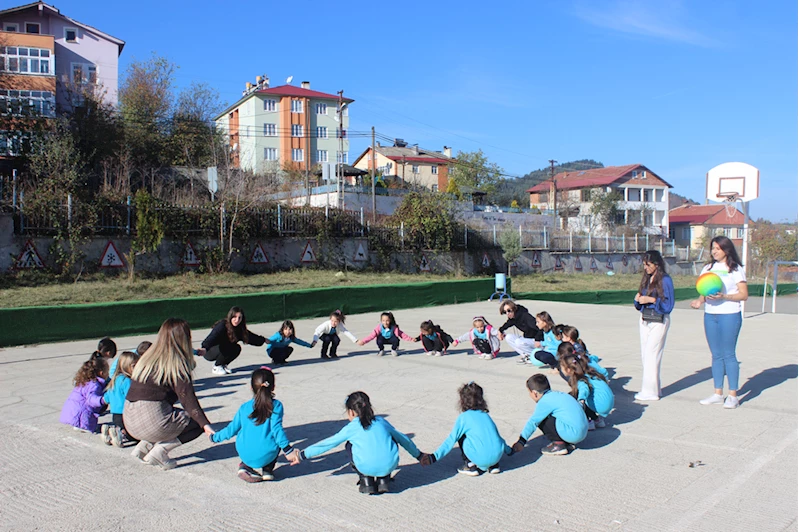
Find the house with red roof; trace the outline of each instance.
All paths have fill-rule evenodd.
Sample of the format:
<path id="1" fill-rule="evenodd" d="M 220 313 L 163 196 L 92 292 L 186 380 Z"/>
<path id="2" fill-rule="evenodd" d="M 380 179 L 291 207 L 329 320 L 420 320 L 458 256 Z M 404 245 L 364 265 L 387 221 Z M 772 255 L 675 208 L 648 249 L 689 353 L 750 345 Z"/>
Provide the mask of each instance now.
<path id="1" fill-rule="evenodd" d="M 400 139 L 396 139 L 393 146 L 382 146 L 378 141 L 373 155 L 371 145 L 354 161 L 353 166 L 360 169 L 370 171 L 374 167 L 376 172 L 386 177 L 390 176 L 402 182 L 423 186 L 434 191 L 442 191 L 446 190 L 449 175 L 449 168 L 452 163 L 452 153 L 450 147 L 444 146 L 442 152 L 420 149 L 418 145 L 410 146 Z"/>
<path id="2" fill-rule="evenodd" d="M 682 247 L 687 246 L 698 249 L 704 247 L 705 240 L 717 235 L 724 235 L 732 240 L 736 247 L 741 248 L 743 236 L 744 214 L 736 208 L 730 213 L 724 204 L 708 205 L 690 205 L 686 204 L 669 211 L 670 231 L 670 237 L 674 240 L 676 245 Z"/>
<path id="3" fill-rule="evenodd" d="M 299 87 L 288 84 L 276 87 L 269 87 L 269 77 L 258 76 L 255 84 L 248 82 L 240 99 L 215 117 L 216 127 L 226 135 L 230 148 L 233 166 L 257 172 L 262 172 L 278 170 L 289 164 L 301 171 L 311 172 L 314 165 L 326 163 L 348 163 L 349 142 L 347 135 L 349 120 L 349 106 L 355 101 L 340 95 L 312 90 L 310 82 L 304 80 Z"/>
<path id="4" fill-rule="evenodd" d="M 557 210 L 561 228 L 587 232 L 606 231 L 591 212 L 591 195 L 593 191 L 611 192 L 616 191 L 621 195 L 617 220 L 618 225 L 639 227 L 642 231 L 652 234 L 669 235 L 669 214 L 668 210 L 669 190 L 672 186 L 644 165 L 638 164 L 627 165 L 558 173 L 553 179 L 545 181 L 527 190 L 530 195 L 530 207 L 542 210 Z"/>

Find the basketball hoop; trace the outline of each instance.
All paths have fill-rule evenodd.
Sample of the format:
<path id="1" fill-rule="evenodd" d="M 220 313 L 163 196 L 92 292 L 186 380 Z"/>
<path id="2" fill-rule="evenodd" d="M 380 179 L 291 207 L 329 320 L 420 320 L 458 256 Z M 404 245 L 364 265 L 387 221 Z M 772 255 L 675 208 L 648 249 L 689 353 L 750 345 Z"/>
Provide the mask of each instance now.
<path id="1" fill-rule="evenodd" d="M 723 202 L 725 207 L 727 218 L 732 219 L 738 211 L 737 207 L 737 203 L 739 198 L 737 193 L 718 193 L 717 196 L 718 200 Z"/>

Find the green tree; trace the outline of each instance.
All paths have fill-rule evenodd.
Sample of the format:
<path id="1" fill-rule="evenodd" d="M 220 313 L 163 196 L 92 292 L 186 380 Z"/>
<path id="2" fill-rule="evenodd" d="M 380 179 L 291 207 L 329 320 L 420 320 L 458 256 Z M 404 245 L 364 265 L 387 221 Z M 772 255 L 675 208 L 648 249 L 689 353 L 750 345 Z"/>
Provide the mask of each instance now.
<path id="1" fill-rule="evenodd" d="M 589 229 L 592 231 L 600 227 L 609 232 L 617 226 L 617 217 L 620 212 L 620 202 L 623 201 L 623 195 L 616 190 L 607 191 L 597 188 L 589 190 L 590 198 L 590 212 L 592 223 Z"/>
<path id="2" fill-rule="evenodd" d="M 504 171 L 500 166 L 495 163 L 490 162 L 487 157 L 483 154 L 482 149 L 474 152 L 458 152 L 454 162 L 450 180 L 455 182 L 455 183 L 461 191 L 465 187 L 476 189 L 489 193 L 493 192 Z"/>
<path id="3" fill-rule="evenodd" d="M 451 194 L 460 200 L 462 196 L 461 192 L 455 180 L 451 177 L 447 181 L 446 193 Z"/>
<path id="4" fill-rule="evenodd" d="M 135 261 L 137 256 L 156 252 L 165 235 L 165 227 L 156 210 L 157 205 L 156 200 L 143 188 L 138 190 L 135 196 L 136 220 L 136 234 L 131 243 L 130 253 L 126 255 L 128 270 L 129 280 L 135 280 Z"/>
<path id="5" fill-rule="evenodd" d="M 798 252 L 797 241 L 797 224 L 786 225 L 777 224 L 761 219 L 750 224 L 751 260 L 756 268 L 746 270 L 749 274 L 756 270 L 764 274 L 766 265 L 772 261 L 796 261 Z"/>
<path id="6" fill-rule="evenodd" d="M 503 252 L 503 257 L 508 265 L 508 274 L 510 277 L 511 269 L 511 264 L 521 256 L 522 252 L 522 248 L 519 233 L 510 227 L 505 229 L 499 234 L 498 238 L 500 246 Z"/>
<path id="7" fill-rule="evenodd" d="M 392 217 L 397 224 L 403 222 L 406 237 L 415 247 L 420 248 L 447 250 L 451 249 L 456 227 L 453 210 L 453 200 L 449 195 L 426 192 L 413 192 L 405 196 Z"/>

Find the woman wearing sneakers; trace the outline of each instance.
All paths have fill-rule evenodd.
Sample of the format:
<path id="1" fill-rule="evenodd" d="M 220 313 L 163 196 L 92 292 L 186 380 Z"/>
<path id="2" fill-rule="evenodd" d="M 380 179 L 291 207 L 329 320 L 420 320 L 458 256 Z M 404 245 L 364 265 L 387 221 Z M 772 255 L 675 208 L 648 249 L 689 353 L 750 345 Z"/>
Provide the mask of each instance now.
<path id="1" fill-rule="evenodd" d="M 202 347 L 205 351 L 204 358 L 215 363 L 212 372 L 217 375 L 223 375 L 233 373 L 227 366 L 240 355 L 242 347 L 237 343 L 242 342 L 250 345 L 261 346 L 269 342 L 264 337 L 250 332 L 247 328 L 243 309 L 234 306 L 230 310 L 226 318 L 217 322 L 212 330 L 202 343 Z"/>
<path id="2" fill-rule="evenodd" d="M 499 308 L 500 314 L 508 316 L 506 322 L 500 327 L 498 336 L 500 340 L 505 340 L 520 355 L 516 363 L 525 364 L 530 364 L 530 357 L 533 352 L 540 349 L 544 338 L 544 333 L 537 327 L 535 317 L 524 307 L 510 300 L 501 301 Z M 523 334 L 505 334 L 505 331 L 513 326 Z"/>
<path id="3" fill-rule="evenodd" d="M 712 355 L 712 374 L 714 382 L 714 394 L 700 401 L 702 405 L 723 404 L 724 408 L 733 409 L 739 406 L 738 396 L 739 363 L 736 356 L 736 345 L 742 322 L 741 302 L 748 300 L 748 288 L 742 263 L 731 240 L 723 236 L 717 236 L 711 240 L 711 260 L 702 270 L 702 274 L 709 272 L 716 274 L 721 278 L 723 285 L 722 291 L 711 296 L 701 296 L 690 304 L 696 310 L 704 303 L 705 307 L 704 320 L 705 335 Z M 723 386 L 726 373 L 729 390 L 726 401 L 723 396 Z"/>

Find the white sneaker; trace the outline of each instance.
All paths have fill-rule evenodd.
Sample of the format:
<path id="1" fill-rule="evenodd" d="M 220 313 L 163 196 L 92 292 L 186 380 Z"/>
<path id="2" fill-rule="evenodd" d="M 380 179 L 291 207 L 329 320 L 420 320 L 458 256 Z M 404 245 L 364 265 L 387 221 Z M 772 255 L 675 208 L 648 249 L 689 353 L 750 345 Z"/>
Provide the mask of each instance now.
<path id="1" fill-rule="evenodd" d="M 378 351 L 377 355 L 378 357 L 382 357 L 384 354 L 384 349 L 383 351 L 382 349 Z"/>
<path id="2" fill-rule="evenodd" d="M 722 404 L 725 403 L 724 398 L 721 394 L 714 394 L 706 398 L 699 401 L 702 405 Z"/>
<path id="3" fill-rule="evenodd" d="M 218 366 L 214 365 L 212 369 L 212 373 L 216 375 L 225 375 L 227 374 L 223 367 L 224 366 Z"/>
<path id="4" fill-rule="evenodd" d="M 425 351 L 425 354 L 429 356 L 434 356 L 435 354 L 435 352 L 433 351 Z"/>
<path id="5" fill-rule="evenodd" d="M 224 370 L 225 374 L 232 374 L 232 370 L 227 366 L 229 365 L 223 365 L 222 368 Z"/>
<path id="6" fill-rule="evenodd" d="M 521 355 L 521 356 L 517 358 L 516 363 L 519 364 L 527 364 L 531 361 L 529 355 Z"/>
<path id="7" fill-rule="evenodd" d="M 599 416 L 595 422 L 595 427 L 598 428 L 604 428 L 606 427 L 606 423 L 603 417 Z"/>
<path id="8" fill-rule="evenodd" d="M 638 401 L 659 401 L 659 397 L 655 396 L 644 395 L 639 392 L 635 394 L 634 399 Z"/>
<path id="9" fill-rule="evenodd" d="M 395 357 L 399 356 L 397 351 L 392 349 L 390 353 L 391 353 L 391 356 Z"/>
<path id="10" fill-rule="evenodd" d="M 725 399 L 723 407 L 726 409 L 734 409 L 738 407 L 740 403 L 739 404 L 739 400 L 736 395 L 735 397 L 730 395 Z"/>
<path id="11" fill-rule="evenodd" d="M 594 421 L 593 420 L 589 420 L 588 423 L 588 431 L 592 431 L 596 429 L 596 426 Z"/>
<path id="12" fill-rule="evenodd" d="M 442 352 L 436 351 L 434 355 L 439 357 L 444 355 L 445 353 L 446 352 Z"/>

